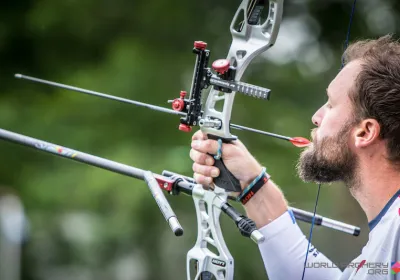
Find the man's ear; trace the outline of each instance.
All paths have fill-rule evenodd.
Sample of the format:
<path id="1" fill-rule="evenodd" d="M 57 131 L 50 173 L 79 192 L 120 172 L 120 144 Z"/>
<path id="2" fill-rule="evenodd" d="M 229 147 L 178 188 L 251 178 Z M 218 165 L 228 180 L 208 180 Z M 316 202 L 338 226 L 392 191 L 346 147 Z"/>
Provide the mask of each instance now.
<path id="1" fill-rule="evenodd" d="M 356 127 L 354 131 L 355 143 L 355 147 L 360 148 L 366 147 L 373 144 L 378 140 L 380 133 L 380 126 L 378 122 L 374 119 L 366 119 L 362 121 Z"/>

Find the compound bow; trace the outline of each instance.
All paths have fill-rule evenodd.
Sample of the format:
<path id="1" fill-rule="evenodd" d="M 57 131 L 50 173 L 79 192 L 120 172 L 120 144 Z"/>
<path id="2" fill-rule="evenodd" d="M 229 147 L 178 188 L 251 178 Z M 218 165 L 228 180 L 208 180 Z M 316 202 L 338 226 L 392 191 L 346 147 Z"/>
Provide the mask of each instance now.
<path id="1" fill-rule="evenodd" d="M 251 131 L 291 141 L 296 146 L 300 147 L 308 145 L 308 140 L 300 137 L 293 138 L 232 124 L 230 122 L 235 92 L 262 99 L 269 99 L 271 90 L 244 83 L 239 81 L 252 59 L 273 46 L 277 37 L 283 10 L 283 0 L 270 0 L 268 16 L 264 22 L 260 17 L 267 1 L 258 0 L 243 0 L 234 16 L 230 28 L 233 40 L 226 59 L 216 60 L 212 65 L 213 72 L 208 66 L 210 53 L 205 42 L 195 41 L 193 51 L 197 55 L 189 98 L 185 98 L 187 93 L 182 91 L 179 98 L 171 100 L 173 110 L 66 85 L 19 74 L 15 77 L 129 103 L 181 116 L 179 130 L 190 132 L 193 126 L 198 125 L 209 138 L 228 143 L 238 138 L 230 133 L 231 128 Z M 219 176 L 207 190 L 190 178 L 166 170 L 160 175 L 133 167 L 15 133 L 0 129 L 0 138 L 78 161 L 146 181 L 160 209 L 176 236 L 183 235 L 183 230 L 162 192 L 161 189 L 173 194 L 186 193 L 193 197 L 197 215 L 198 231 L 196 245 L 187 253 L 187 279 L 204 280 L 232 280 L 234 273 L 234 261 L 224 241 L 220 227 L 219 218 L 222 211 L 232 218 L 243 235 L 258 243 L 265 239 L 257 229 L 254 222 L 237 211 L 228 203 L 228 199 L 234 199 L 241 189 L 239 182 L 226 168 L 221 158 L 216 157 L 215 164 L 221 171 Z M 332 228 L 357 236 L 360 232 L 359 228 L 310 213 L 299 209 L 291 208 L 297 219 Z M 202 104 L 202 91 L 211 87 L 206 102 Z M 219 102 L 223 102 L 222 110 L 218 111 L 215 106 Z M 210 251 L 211 246 L 215 249 Z"/>

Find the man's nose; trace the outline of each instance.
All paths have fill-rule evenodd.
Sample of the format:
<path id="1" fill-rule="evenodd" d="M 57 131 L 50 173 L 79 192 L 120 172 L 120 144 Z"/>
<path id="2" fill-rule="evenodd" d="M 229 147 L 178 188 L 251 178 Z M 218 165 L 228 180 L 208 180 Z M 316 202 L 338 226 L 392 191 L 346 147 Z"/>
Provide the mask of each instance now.
<path id="1" fill-rule="evenodd" d="M 322 119 L 323 116 L 322 109 L 321 107 L 312 117 L 312 121 L 314 125 L 319 126 L 320 126 Z"/>

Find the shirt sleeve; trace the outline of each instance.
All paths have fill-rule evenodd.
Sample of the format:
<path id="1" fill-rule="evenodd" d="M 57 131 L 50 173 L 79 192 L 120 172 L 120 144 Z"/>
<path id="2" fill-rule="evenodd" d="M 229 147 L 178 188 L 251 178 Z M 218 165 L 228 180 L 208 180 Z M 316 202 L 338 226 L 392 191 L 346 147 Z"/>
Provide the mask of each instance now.
<path id="1" fill-rule="evenodd" d="M 269 280 L 302 279 L 304 265 L 308 243 L 307 239 L 297 224 L 292 211 L 288 210 L 275 220 L 260 229 L 261 233 L 265 236 L 265 241 L 258 245 Z M 311 243 L 310 245 L 304 279 L 311 280 L 330 280 L 341 279 L 342 271 L 334 265 L 328 258 L 318 251 Z"/>

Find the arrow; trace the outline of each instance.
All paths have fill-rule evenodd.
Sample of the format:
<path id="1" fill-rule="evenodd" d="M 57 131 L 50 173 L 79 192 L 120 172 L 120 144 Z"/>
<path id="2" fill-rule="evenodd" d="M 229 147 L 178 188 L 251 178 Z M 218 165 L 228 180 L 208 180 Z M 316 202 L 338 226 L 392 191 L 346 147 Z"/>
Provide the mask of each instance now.
<path id="1" fill-rule="evenodd" d="M 153 110 L 176 115 L 186 116 L 186 113 L 179 111 L 177 111 L 163 107 L 145 103 L 111 95 L 95 91 L 85 89 L 60 83 L 55 82 L 37 78 L 21 74 L 15 74 L 15 78 L 32 81 L 38 83 L 45 84 L 56 87 L 78 92 L 90 95 L 112 100 L 117 101 L 124 103 L 131 104 L 147 108 Z M 306 147 L 312 143 L 307 139 L 302 137 L 290 137 L 277 134 L 256 129 L 234 124 L 230 124 L 230 127 L 234 129 L 248 131 L 272 137 L 280 139 L 289 141 L 295 146 L 301 148 Z"/>

